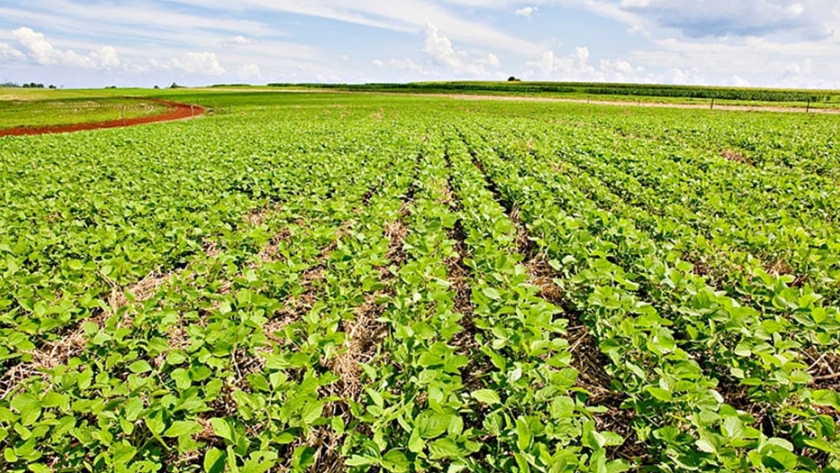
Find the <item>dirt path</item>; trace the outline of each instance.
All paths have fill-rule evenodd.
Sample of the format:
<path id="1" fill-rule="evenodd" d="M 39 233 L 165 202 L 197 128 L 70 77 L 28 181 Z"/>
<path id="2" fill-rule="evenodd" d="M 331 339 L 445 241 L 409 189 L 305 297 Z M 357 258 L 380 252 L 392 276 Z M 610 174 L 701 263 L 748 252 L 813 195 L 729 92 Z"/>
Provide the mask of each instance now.
<path id="1" fill-rule="evenodd" d="M 668 103 L 664 102 L 591 100 L 566 98 L 490 95 L 452 94 L 410 93 L 387 93 L 393 95 L 407 95 L 419 97 L 444 97 L 459 100 L 517 101 L 528 102 L 550 102 L 616 106 L 628 108 L 646 107 L 651 108 L 705 109 L 710 110 L 710 104 Z M 811 108 L 791 107 L 766 106 L 758 105 L 737 105 L 715 104 L 713 110 L 760 112 L 798 113 L 840 114 L 840 108 L 832 109 Z"/>
<path id="2" fill-rule="evenodd" d="M 160 114 L 154 115 L 113 120 L 101 122 L 84 123 L 60 125 L 31 127 L 20 127 L 5 129 L 0 129 L 0 137 L 7 136 L 18 136 L 63 133 L 111 128 L 116 128 L 193 118 L 203 115 L 206 110 L 200 106 L 181 103 L 158 99 L 144 98 L 138 100 L 152 101 L 166 106 L 166 111 Z"/>

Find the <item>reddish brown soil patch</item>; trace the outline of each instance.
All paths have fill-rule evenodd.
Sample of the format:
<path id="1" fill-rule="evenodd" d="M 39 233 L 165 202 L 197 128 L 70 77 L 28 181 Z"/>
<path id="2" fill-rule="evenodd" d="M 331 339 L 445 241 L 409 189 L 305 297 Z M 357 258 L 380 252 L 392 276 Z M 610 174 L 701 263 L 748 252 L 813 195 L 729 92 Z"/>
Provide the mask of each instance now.
<path id="1" fill-rule="evenodd" d="M 727 149 L 720 153 L 721 157 L 729 161 L 749 165 L 753 164 L 742 154 L 736 151 L 731 150 Z"/>
<path id="2" fill-rule="evenodd" d="M 0 137 L 7 136 L 19 136 L 64 133 L 111 128 L 116 128 L 186 119 L 203 115 L 206 110 L 200 106 L 181 103 L 158 99 L 143 98 L 142 100 L 155 102 L 166 105 L 166 111 L 157 115 L 119 119 L 101 122 L 70 124 L 62 125 L 31 127 L 19 127 L 0 130 Z"/>

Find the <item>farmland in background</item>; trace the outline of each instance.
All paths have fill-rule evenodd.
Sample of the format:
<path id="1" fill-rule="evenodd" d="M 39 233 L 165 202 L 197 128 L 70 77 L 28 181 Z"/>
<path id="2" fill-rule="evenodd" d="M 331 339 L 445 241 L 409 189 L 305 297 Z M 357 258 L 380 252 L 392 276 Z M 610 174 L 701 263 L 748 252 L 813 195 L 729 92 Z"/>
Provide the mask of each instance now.
<path id="1" fill-rule="evenodd" d="M 0 138 L 0 465 L 4 471 L 233 471 L 520 471 L 836 471 L 840 464 L 840 310 L 840 116 L 606 107 L 581 104 L 495 101 L 346 93 L 290 93 L 220 90 L 154 91 L 156 97 L 208 107 L 209 115 L 196 120 L 72 134 Z"/>
<path id="2" fill-rule="evenodd" d="M 507 82 L 423 82 L 402 84 L 392 83 L 348 84 L 269 84 L 269 87 L 366 92 L 485 95 L 555 97 L 560 98 L 599 101 L 645 102 L 683 104 L 703 104 L 712 105 L 712 100 L 719 104 L 740 105 L 780 105 L 803 108 L 834 108 L 840 105 L 840 91 L 820 90 L 770 89 L 643 84 L 587 83 L 566 82 L 523 82 L 518 80 Z"/>
<path id="3" fill-rule="evenodd" d="M 0 102 L 0 122 L 4 123 L 3 128 L 21 128 L 51 125 L 62 125 L 115 120 L 123 118 L 128 119 L 153 115 L 163 112 L 166 108 L 163 104 L 148 101 L 127 99 L 104 99 L 97 98 L 55 101 Z"/>

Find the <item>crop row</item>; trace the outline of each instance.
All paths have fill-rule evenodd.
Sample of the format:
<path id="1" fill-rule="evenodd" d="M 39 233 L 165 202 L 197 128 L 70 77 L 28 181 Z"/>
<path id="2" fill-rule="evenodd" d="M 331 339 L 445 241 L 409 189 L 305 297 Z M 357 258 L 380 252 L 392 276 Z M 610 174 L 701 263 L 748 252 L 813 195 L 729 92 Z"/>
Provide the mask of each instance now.
<path id="1" fill-rule="evenodd" d="M 503 197 L 520 209 L 523 218 L 564 278 L 556 281 L 565 292 L 572 310 L 577 310 L 595 332 L 603 352 L 611 358 L 614 382 L 630 396 L 623 407 L 635 410 L 637 434 L 641 440 L 652 442 L 670 461 L 693 467 L 733 467 L 746 459 L 758 465 L 779 462 L 785 469 L 797 464 L 793 449 L 804 449 L 800 465 L 812 465 L 806 451 L 817 443 L 829 450 L 821 423 L 826 420 L 815 411 L 813 397 L 828 396 L 835 403 L 833 391 L 814 392 L 806 387 L 811 380 L 802 361 L 801 345 L 791 335 L 798 330 L 802 337 L 816 344 L 836 321 L 836 312 L 813 306 L 814 298 L 802 298 L 796 312 L 813 316 L 808 328 L 779 314 L 758 312 L 708 287 L 704 279 L 691 274 L 691 266 L 635 228 L 633 209 L 617 206 L 602 209 L 577 187 L 586 181 L 570 181 L 567 176 L 552 169 L 552 161 L 541 161 L 527 153 L 518 153 L 500 133 L 493 140 L 496 151 L 474 136 L 468 139 L 482 164 L 498 185 Z M 765 434 L 755 419 L 733 408 L 737 396 L 718 387 L 722 367 L 755 395 L 763 393 L 768 399 L 760 400 L 777 407 L 781 425 Z M 792 417 L 804 416 L 810 420 L 793 425 Z M 737 435 L 730 432 L 733 425 L 739 426 Z M 797 446 L 781 438 L 793 438 Z"/>
<path id="2" fill-rule="evenodd" d="M 62 328 L 37 334 L 54 340 L 19 347 L 5 376 L 0 433 L 7 471 L 93 470 L 158 471 L 162 465 L 175 470 L 203 463 L 212 471 L 226 466 L 233 471 L 265 471 L 276 463 L 284 445 L 293 445 L 282 461 L 298 466 L 312 464 L 318 451 L 311 436 L 325 423 L 340 423 L 341 416 L 328 414 L 342 399 L 328 391 L 343 380 L 331 362 L 343 352 L 342 318 L 352 320 L 348 307 L 363 304 L 363 293 L 373 291 L 372 266 L 382 264 L 382 223 L 412 179 L 406 172 L 406 138 L 404 132 L 358 150 L 359 154 L 300 150 L 294 160 L 286 156 L 283 163 L 262 162 L 270 166 L 241 175 L 232 186 L 247 187 L 249 197 L 241 207 L 231 200 L 221 203 L 243 211 L 225 227 L 207 236 L 181 268 L 154 272 L 138 283 L 102 296 L 89 318 L 68 321 Z"/>

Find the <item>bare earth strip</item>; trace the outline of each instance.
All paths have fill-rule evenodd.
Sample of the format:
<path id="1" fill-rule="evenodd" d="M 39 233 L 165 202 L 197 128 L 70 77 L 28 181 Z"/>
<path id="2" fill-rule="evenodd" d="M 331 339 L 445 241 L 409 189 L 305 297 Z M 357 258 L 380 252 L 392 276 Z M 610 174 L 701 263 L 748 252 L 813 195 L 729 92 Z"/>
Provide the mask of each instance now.
<path id="1" fill-rule="evenodd" d="M 544 97 L 455 94 L 430 94 L 416 93 L 409 94 L 389 93 L 393 95 L 407 95 L 419 97 L 445 97 L 458 100 L 520 101 L 525 102 L 553 102 L 613 106 L 632 108 L 644 107 L 653 108 L 703 109 L 710 110 L 710 104 L 689 104 L 654 102 L 645 102 L 594 100 Z M 840 109 L 834 109 L 787 107 L 752 105 L 735 105 L 715 104 L 713 110 L 759 112 L 803 113 L 840 114 Z"/>
<path id="2" fill-rule="evenodd" d="M 9 136 L 17 136 L 62 133 L 111 128 L 118 128 L 153 123 L 188 119 L 200 116 L 205 113 L 205 107 L 157 99 L 145 98 L 141 100 L 158 102 L 166 106 L 166 110 L 161 114 L 146 116 L 112 120 L 101 122 L 84 123 L 48 126 L 28 127 L 19 127 L 0 130 L 0 137 Z"/>

